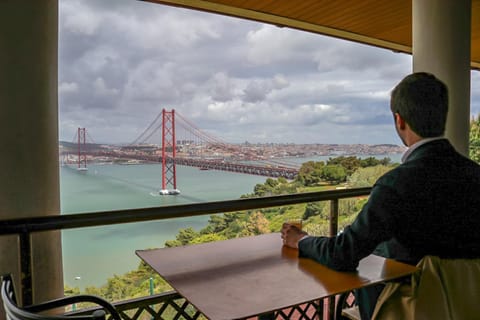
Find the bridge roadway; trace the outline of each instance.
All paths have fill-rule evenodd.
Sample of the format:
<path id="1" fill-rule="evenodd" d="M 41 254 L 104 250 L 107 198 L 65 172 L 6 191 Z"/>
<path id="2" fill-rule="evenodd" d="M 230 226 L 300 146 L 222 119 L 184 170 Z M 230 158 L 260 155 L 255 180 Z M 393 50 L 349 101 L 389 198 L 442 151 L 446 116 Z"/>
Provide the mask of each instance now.
<path id="1" fill-rule="evenodd" d="M 196 167 L 201 169 L 226 171 L 271 177 L 283 177 L 290 180 L 295 178 L 298 173 L 298 169 L 276 166 L 267 166 L 248 164 L 237 162 L 230 162 L 219 160 L 196 159 L 190 158 L 181 158 L 175 157 L 175 164 Z"/>
<path id="2" fill-rule="evenodd" d="M 295 168 L 273 165 L 248 164 L 239 162 L 232 162 L 216 159 L 186 158 L 182 157 L 175 157 L 175 165 L 181 165 L 195 167 L 205 170 L 217 170 L 248 174 L 257 175 L 276 178 L 281 177 L 291 180 L 295 178 L 298 174 L 299 170 Z M 152 155 L 130 154 L 126 154 L 110 151 L 108 152 L 86 152 L 87 155 L 98 157 L 104 157 L 137 160 L 160 163 L 162 162 L 161 156 Z M 173 161 L 170 156 L 166 161 Z"/>

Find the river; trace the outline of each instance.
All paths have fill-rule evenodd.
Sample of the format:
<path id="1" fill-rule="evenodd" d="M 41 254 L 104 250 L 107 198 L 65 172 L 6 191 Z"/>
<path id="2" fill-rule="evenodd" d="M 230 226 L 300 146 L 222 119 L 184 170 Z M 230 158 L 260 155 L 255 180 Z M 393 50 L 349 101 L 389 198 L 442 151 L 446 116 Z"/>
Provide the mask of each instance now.
<path id="1" fill-rule="evenodd" d="M 124 209 L 162 206 L 200 202 L 238 199 L 242 194 L 251 193 L 255 184 L 265 182 L 266 177 L 211 170 L 201 170 L 191 167 L 177 166 L 177 186 L 182 194 L 174 196 L 162 196 L 158 194 L 161 184 L 161 164 L 142 164 L 140 165 L 90 165 L 88 171 L 80 172 L 74 168 L 64 167 L 60 168 L 61 188 L 61 208 L 62 214 L 80 213 Z M 134 253 L 136 249 L 163 247 L 166 240 L 174 240 L 179 229 L 191 227 L 198 231 L 207 224 L 209 216 L 201 216 L 109 226 L 62 230 L 62 239 L 64 278 L 65 284 L 73 287 L 78 286 L 83 290 L 86 286 L 100 286 L 106 283 L 108 278 L 136 269 L 141 260 Z M 295 159 L 300 162 L 311 160 L 318 161 L 328 159 L 328 156 L 310 159 Z M 399 161 L 400 155 L 388 155 L 394 161 Z"/>

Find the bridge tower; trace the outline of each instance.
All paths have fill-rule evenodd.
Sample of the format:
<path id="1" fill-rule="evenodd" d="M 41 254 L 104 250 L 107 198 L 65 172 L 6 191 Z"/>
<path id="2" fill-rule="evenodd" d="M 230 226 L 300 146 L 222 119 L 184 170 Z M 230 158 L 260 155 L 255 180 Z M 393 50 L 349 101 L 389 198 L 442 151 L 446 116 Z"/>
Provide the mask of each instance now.
<path id="1" fill-rule="evenodd" d="M 175 162 L 176 152 L 175 123 L 175 110 L 169 111 L 163 109 L 162 112 L 162 189 L 160 190 L 160 194 L 165 195 L 172 195 L 180 193 L 176 185 L 176 166 Z"/>
<path id="2" fill-rule="evenodd" d="M 81 171 L 85 171 L 88 170 L 87 166 L 86 145 L 86 129 L 84 128 L 78 128 L 77 136 L 78 138 L 78 165 L 77 170 Z"/>

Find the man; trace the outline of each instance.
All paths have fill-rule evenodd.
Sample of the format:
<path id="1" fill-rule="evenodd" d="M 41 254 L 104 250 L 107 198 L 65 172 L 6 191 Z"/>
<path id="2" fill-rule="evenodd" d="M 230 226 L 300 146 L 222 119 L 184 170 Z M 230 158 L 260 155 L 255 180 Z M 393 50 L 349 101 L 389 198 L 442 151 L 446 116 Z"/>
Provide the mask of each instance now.
<path id="1" fill-rule="evenodd" d="M 289 224 L 283 224 L 282 236 L 285 245 L 299 249 L 299 256 L 311 258 L 331 268 L 342 271 L 350 271 L 357 268 L 359 260 L 372 253 L 389 258 L 415 265 L 426 255 L 434 255 L 443 258 L 480 258 L 480 234 L 478 230 L 480 223 L 480 166 L 457 152 L 443 136 L 448 112 L 448 94 L 446 86 L 433 75 L 426 73 L 414 73 L 404 78 L 392 91 L 390 104 L 397 132 L 404 144 L 409 147 L 402 159 L 402 164 L 379 178 L 373 187 L 368 201 L 362 209 L 354 222 L 335 237 L 312 237 Z M 357 290 L 356 295 L 362 319 L 370 319 L 378 296 L 383 287 L 375 286 L 368 289 Z"/>

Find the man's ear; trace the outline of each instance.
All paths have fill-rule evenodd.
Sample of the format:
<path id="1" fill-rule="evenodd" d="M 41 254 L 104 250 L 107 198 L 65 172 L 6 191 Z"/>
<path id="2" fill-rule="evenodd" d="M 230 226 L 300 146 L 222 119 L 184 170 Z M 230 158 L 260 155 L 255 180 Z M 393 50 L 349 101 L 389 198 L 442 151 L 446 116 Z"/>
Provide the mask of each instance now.
<path id="1" fill-rule="evenodd" d="M 404 130 L 406 126 L 406 123 L 402 116 L 398 113 L 395 113 L 395 122 L 398 129 Z"/>

